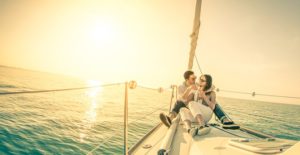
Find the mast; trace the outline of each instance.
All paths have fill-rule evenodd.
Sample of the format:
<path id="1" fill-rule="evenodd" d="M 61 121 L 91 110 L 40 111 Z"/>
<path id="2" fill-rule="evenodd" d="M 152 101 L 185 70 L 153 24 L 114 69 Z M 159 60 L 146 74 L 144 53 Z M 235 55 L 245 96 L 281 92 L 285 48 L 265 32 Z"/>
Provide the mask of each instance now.
<path id="1" fill-rule="evenodd" d="M 191 37 L 191 46 L 189 56 L 188 70 L 191 70 L 193 66 L 193 61 L 195 56 L 195 52 L 196 50 L 198 37 L 200 25 L 200 18 L 201 6 L 202 0 L 197 0 L 196 4 L 194 20 L 193 31 L 190 37 Z"/>

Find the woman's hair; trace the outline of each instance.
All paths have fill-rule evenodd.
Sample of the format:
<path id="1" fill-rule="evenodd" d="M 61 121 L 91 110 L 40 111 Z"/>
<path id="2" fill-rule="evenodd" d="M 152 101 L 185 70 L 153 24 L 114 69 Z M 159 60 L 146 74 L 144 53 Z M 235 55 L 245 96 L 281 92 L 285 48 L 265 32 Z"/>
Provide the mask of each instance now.
<path id="1" fill-rule="evenodd" d="M 212 86 L 212 79 L 211 75 L 207 74 L 203 74 L 205 75 L 201 75 L 205 77 L 206 81 L 206 85 L 204 89 L 204 91 L 205 91 L 211 88 Z"/>

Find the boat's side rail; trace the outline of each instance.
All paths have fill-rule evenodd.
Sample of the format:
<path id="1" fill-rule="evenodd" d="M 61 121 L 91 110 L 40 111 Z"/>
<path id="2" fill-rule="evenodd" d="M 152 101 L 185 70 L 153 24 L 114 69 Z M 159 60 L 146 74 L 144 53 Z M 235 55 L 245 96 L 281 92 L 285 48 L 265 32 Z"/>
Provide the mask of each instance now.
<path id="1" fill-rule="evenodd" d="M 149 136 L 157 129 L 163 124 L 161 123 L 158 124 L 158 125 L 154 127 L 144 136 L 136 143 L 129 149 L 128 154 L 131 155 L 136 148 L 140 145 L 141 145 L 142 142 Z"/>

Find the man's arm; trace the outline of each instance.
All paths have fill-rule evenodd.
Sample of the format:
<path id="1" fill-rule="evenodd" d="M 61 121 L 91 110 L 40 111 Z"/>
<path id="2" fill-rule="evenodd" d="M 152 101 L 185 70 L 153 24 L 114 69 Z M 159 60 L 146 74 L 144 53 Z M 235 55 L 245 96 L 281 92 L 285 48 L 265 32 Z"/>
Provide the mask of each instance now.
<path id="1" fill-rule="evenodd" d="M 189 103 L 189 102 L 194 100 L 194 93 L 189 93 L 189 95 L 187 97 L 186 102 Z"/>

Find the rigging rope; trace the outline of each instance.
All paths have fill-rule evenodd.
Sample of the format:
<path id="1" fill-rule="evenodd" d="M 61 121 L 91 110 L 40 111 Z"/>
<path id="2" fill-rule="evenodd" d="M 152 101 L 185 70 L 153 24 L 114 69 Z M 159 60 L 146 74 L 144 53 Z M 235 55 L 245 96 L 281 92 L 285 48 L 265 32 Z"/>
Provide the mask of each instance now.
<path id="1" fill-rule="evenodd" d="M 197 64 L 199 70 L 201 74 L 203 74 L 202 70 L 200 66 L 200 64 L 196 55 L 195 56 L 195 57 Z"/>
<path id="2" fill-rule="evenodd" d="M 170 87 L 168 87 L 162 88 L 164 87 L 154 88 L 146 86 L 139 85 L 138 87 L 151 90 L 157 91 L 161 92 L 160 91 L 166 90 L 170 90 Z"/>
<path id="3" fill-rule="evenodd" d="M 210 126 L 223 131 L 224 132 L 225 132 L 232 135 L 237 136 L 235 137 L 245 138 L 245 137 L 232 133 L 227 130 L 223 129 L 213 125 L 210 125 Z"/>
<path id="4" fill-rule="evenodd" d="M 270 94 L 263 94 L 257 93 L 254 95 L 264 96 L 275 97 L 288 98 L 300 99 L 300 97 L 290 96 L 274 95 Z"/>
<path id="5" fill-rule="evenodd" d="M 54 92 L 65 91 L 69 91 L 76 90 L 89 89 L 93 88 L 104 87 L 123 84 L 125 83 L 111 83 L 109 84 L 97 85 L 93 86 L 79 87 L 68 88 L 56 89 L 40 90 L 30 90 L 26 91 L 10 92 L 0 92 L 0 96 L 3 95 L 8 95 L 19 94 L 23 94 L 40 93 Z M 144 86 L 138 86 L 138 87 L 151 90 L 156 90 L 156 91 L 160 89 L 167 90 L 170 88 L 152 88 Z"/>
<path id="6" fill-rule="evenodd" d="M 263 96 L 274 97 L 287 98 L 300 99 L 300 97 L 294 96 L 285 96 L 281 95 L 265 94 L 252 92 L 251 94 L 250 92 L 236 91 L 231 90 L 219 89 L 218 87 L 217 91 L 221 91 L 226 92 L 240 94 L 248 94 L 254 96 Z"/>
<path id="7" fill-rule="evenodd" d="M 39 93 L 53 92 L 64 91 L 78 90 L 87 89 L 94 88 L 103 87 L 117 85 L 124 84 L 122 83 L 113 83 L 111 84 L 95 85 L 95 86 L 79 87 L 70 88 L 58 89 L 42 90 L 27 91 L 11 92 L 0 92 L 0 96 L 3 95 L 7 95 L 20 94 L 24 94 Z"/>

